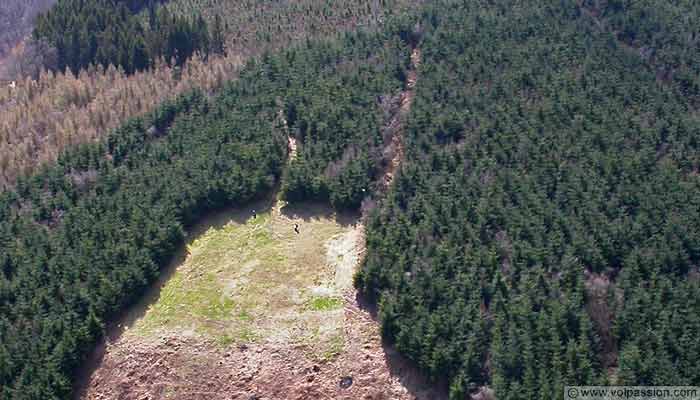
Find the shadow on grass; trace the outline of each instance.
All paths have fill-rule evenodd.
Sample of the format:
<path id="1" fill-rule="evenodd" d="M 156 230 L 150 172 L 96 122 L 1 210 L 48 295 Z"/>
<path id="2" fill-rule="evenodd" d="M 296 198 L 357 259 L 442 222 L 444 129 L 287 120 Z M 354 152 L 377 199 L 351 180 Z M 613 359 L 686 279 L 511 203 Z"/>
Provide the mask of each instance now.
<path id="1" fill-rule="evenodd" d="M 321 202 L 303 202 L 301 203 L 287 203 L 280 210 L 282 215 L 290 219 L 300 219 L 305 222 L 309 222 L 316 219 L 326 219 L 335 220 L 341 226 L 345 228 L 356 225 L 360 218 L 360 213 L 351 211 L 336 211 L 329 207 L 328 204 Z"/>

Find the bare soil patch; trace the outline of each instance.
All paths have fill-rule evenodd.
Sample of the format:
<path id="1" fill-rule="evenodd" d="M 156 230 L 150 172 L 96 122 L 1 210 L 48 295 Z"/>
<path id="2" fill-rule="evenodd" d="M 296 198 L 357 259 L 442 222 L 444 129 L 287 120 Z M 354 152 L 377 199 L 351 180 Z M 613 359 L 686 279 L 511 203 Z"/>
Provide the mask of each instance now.
<path id="1" fill-rule="evenodd" d="M 229 220 L 219 214 L 188 247 L 188 254 L 143 310 L 105 344 L 97 368 L 86 378 L 80 399 L 175 399 L 441 399 L 445 393 L 437 393 L 408 362 L 381 341 L 378 325 L 369 310 L 362 306 L 350 282 L 364 251 L 364 229 L 356 216 L 336 215 L 325 206 L 310 204 L 290 206 L 278 202 L 267 209 L 257 209 L 253 220 L 252 210 L 232 212 Z M 251 308 L 242 309 L 242 294 L 262 289 Z M 203 281 L 210 290 L 199 295 L 203 285 L 196 283 L 213 270 L 217 275 Z M 251 336 L 230 334 L 242 327 L 250 328 Z M 293 233 L 292 224 L 300 224 L 300 234 Z M 284 260 L 276 258 L 275 251 L 283 251 Z M 258 314 L 261 310 L 273 315 Z M 278 268 L 280 275 L 271 274 Z"/>
<path id="2" fill-rule="evenodd" d="M 223 348 L 200 338 L 177 335 L 165 336 L 155 340 L 146 340 L 129 337 L 110 346 L 103 364 L 91 378 L 85 399 L 246 399 L 437 399 L 441 398 L 419 374 L 393 350 L 384 348 L 380 339 L 377 325 L 368 312 L 360 307 L 354 297 L 350 296 L 345 299 L 344 315 L 346 334 L 345 349 L 337 358 L 328 362 L 318 362 L 307 357 L 304 352 L 294 348 L 254 344 Z M 344 380 L 352 379 L 350 386 L 340 384 Z"/>

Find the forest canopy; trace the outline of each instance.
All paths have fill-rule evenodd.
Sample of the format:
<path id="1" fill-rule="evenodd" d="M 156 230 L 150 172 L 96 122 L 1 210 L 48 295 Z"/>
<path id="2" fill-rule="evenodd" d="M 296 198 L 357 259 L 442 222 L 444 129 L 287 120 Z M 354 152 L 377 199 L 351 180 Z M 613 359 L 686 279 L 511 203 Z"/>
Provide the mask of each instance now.
<path id="1" fill-rule="evenodd" d="M 659 77 L 655 66 L 595 19 L 599 17 L 575 1 L 536 1 L 460 2 L 444 1 L 424 9 L 423 61 L 415 100 L 406 131 L 406 156 L 395 186 L 368 224 L 366 265 L 356 279 L 359 288 L 378 301 L 384 335 L 435 379 L 449 379 L 451 398 L 459 399 L 490 386 L 498 399 L 562 398 L 564 385 L 599 384 L 644 385 L 699 385 L 698 367 L 700 312 L 700 184 L 698 179 L 700 132 L 696 110 L 685 86 Z M 671 42 L 690 33 L 659 24 L 654 37 Z M 641 2 L 608 2 L 619 15 L 633 12 Z M 664 51 L 692 52 L 681 46 L 665 46 Z M 629 24 L 628 29 L 645 29 L 644 24 Z"/>
<path id="2" fill-rule="evenodd" d="M 74 73 L 90 65 L 119 66 L 129 73 L 150 67 L 161 58 L 179 65 L 183 63 L 197 51 L 207 54 L 211 52 L 222 54 L 224 50 L 224 28 L 220 18 L 216 18 L 211 29 L 201 15 L 184 16 L 174 15 L 160 7 L 157 0 L 60 0 L 48 12 L 39 16 L 34 29 L 34 37 L 50 44 L 57 51 L 57 68 L 62 71 L 69 67 Z"/>

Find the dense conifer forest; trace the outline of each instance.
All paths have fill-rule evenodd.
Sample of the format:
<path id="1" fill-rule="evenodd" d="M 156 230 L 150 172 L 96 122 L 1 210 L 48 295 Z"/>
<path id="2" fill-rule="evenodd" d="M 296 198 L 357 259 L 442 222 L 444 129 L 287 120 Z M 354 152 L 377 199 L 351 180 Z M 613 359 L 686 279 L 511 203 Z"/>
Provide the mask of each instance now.
<path id="1" fill-rule="evenodd" d="M 146 116 L 130 120 L 100 142 L 70 147 L 52 164 L 18 180 L 16 187 L 0 193 L 0 399 L 61 399 L 70 397 L 72 374 L 115 314 L 137 299 L 182 242 L 186 229 L 209 210 L 246 202 L 269 191 L 279 181 L 286 200 L 321 199 L 339 208 L 357 209 L 370 195 L 378 204 L 368 215 L 366 260 L 354 283 L 377 306 L 383 336 L 433 380 L 447 382 L 452 400 L 493 390 L 497 399 L 560 399 L 565 385 L 600 384 L 655 385 L 700 385 L 700 178 L 700 121 L 698 117 L 697 26 L 689 16 L 700 12 L 695 2 L 538 0 L 439 0 L 387 21 L 379 33 L 351 32 L 336 40 L 314 41 L 253 60 L 212 99 L 195 90 L 165 103 Z M 385 130 L 395 98 L 404 86 L 413 46 L 422 50 L 416 96 L 406 123 L 401 168 L 386 194 L 375 191 L 389 140 Z M 142 3 L 105 2 L 116 6 L 129 22 Z M 285 168 L 288 134 L 299 141 L 299 155 Z"/>
<path id="2" fill-rule="evenodd" d="M 276 113 L 263 96 L 249 94 L 255 89 L 232 87 L 211 104 L 200 94 L 195 92 L 163 105 L 147 118 L 133 120 L 117 130 L 102 145 L 84 145 L 63 155 L 55 166 L 45 168 L 42 172 L 18 183 L 16 191 L 4 193 L 0 201 L 2 256 L 0 340 L 0 375 L 5 399 L 39 399 L 66 398 L 71 391 L 70 375 L 100 334 L 104 320 L 134 300 L 154 278 L 182 240 L 185 227 L 208 209 L 232 202 L 243 202 L 268 189 L 274 182 L 284 155 L 284 136 L 269 133 L 271 124 L 267 117 Z M 250 112 L 235 112 L 236 107 Z"/>
<path id="3" fill-rule="evenodd" d="M 224 29 L 220 19 L 216 19 L 211 32 L 202 16 L 183 16 L 171 15 L 167 10 L 159 9 L 157 0 L 89 0 L 59 0 L 57 4 L 46 13 L 39 16 L 34 31 L 35 38 L 47 42 L 55 48 L 57 53 L 57 69 L 62 70 L 69 68 L 75 72 L 90 65 L 119 66 L 129 73 L 152 66 L 160 57 L 180 65 L 197 51 L 207 54 L 211 51 L 223 54 Z M 146 24 L 139 14 L 142 10 L 148 15 Z"/>
<path id="4" fill-rule="evenodd" d="M 459 399 L 487 384 L 499 398 L 562 398 L 564 384 L 607 383 L 638 385 L 699 384 L 698 358 L 700 343 L 695 333 L 700 325 L 700 287 L 699 283 L 700 233 L 697 112 L 680 87 L 657 80 L 655 68 L 600 26 L 575 2 L 503 2 L 491 7 L 484 2 L 444 2 L 426 9 L 423 69 L 407 131 L 407 156 L 395 187 L 369 224 L 367 264 L 356 280 L 360 288 L 379 301 L 383 333 L 435 379 L 449 378 L 452 398 Z"/>
<path id="5" fill-rule="evenodd" d="M 377 176 L 381 166 L 386 162 L 381 152 L 389 143 L 390 138 L 382 134 L 382 126 L 387 123 L 388 104 L 404 84 L 410 51 L 410 46 L 397 34 L 390 40 L 375 36 L 370 59 L 365 56 L 370 48 L 362 44 L 365 39 L 362 35 L 348 41 L 350 47 L 331 56 L 339 62 L 332 68 L 326 68 L 319 72 L 306 68 L 313 60 L 302 60 L 289 77 L 294 86 L 285 98 L 285 116 L 291 132 L 301 143 L 299 156 L 291 165 L 283 182 L 283 194 L 290 202 L 311 199 L 328 201 L 337 208 L 358 208 Z M 384 39 L 385 43 L 377 43 L 378 39 Z"/>

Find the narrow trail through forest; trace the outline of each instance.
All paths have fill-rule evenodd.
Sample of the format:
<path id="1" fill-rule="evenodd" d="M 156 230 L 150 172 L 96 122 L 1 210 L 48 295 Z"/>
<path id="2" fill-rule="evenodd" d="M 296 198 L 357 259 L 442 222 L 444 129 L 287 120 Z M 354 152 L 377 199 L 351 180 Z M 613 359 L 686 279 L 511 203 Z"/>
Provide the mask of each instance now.
<path id="1" fill-rule="evenodd" d="M 418 70 L 421 60 L 421 49 L 417 47 L 412 50 L 411 57 L 411 67 L 407 73 L 406 86 L 400 95 L 400 105 L 398 111 L 390 120 L 386 128 L 392 132 L 391 139 L 387 153 L 392 155 L 391 159 L 387 164 L 382 174 L 381 185 L 382 191 L 386 191 L 392 183 L 404 156 L 404 146 L 403 142 L 404 130 L 404 126 L 411 109 L 415 96 L 415 90 L 418 80 Z"/>

